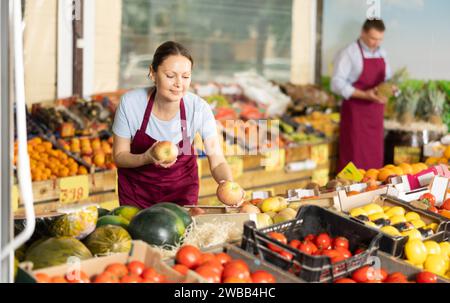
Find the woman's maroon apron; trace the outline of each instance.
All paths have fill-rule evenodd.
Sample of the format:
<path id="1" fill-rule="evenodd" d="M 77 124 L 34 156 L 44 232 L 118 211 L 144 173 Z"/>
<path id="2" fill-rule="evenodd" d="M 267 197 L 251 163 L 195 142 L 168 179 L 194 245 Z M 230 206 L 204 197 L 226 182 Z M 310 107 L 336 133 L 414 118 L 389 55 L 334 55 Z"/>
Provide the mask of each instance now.
<path id="1" fill-rule="evenodd" d="M 150 164 L 136 168 L 118 168 L 118 188 L 119 200 L 121 205 L 132 205 L 141 208 L 147 208 L 159 202 L 172 202 L 181 205 L 196 205 L 198 201 L 199 183 L 197 163 L 197 159 L 187 133 L 186 113 L 183 99 L 180 100 L 180 110 L 182 141 L 178 143 L 179 153 L 176 163 L 171 168 L 164 168 Z M 132 154 L 143 154 L 157 141 L 145 133 L 150 119 L 156 90 L 150 96 L 141 127 L 136 133 L 132 141 L 130 150 Z"/>
<path id="2" fill-rule="evenodd" d="M 355 98 L 352 98 L 343 102 L 341 113 L 339 150 L 339 171 L 343 169 L 349 162 L 353 162 L 358 168 L 367 170 L 373 168 L 377 169 L 383 167 L 384 157 L 384 104 L 381 104 Z M 384 58 L 365 58 L 360 42 L 358 40 L 358 45 L 362 55 L 363 61 L 363 71 L 357 81 L 352 85 L 357 89 L 365 91 L 373 88 L 385 81 L 386 71 L 386 64 Z"/>

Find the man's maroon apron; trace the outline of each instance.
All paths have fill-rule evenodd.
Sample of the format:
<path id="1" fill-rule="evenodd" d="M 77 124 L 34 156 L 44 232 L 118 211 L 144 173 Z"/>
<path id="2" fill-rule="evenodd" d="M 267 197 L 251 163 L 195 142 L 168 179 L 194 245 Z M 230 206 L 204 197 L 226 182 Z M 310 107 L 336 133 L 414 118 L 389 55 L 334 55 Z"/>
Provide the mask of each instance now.
<path id="1" fill-rule="evenodd" d="M 197 163 L 197 159 L 187 133 L 186 113 L 183 99 L 180 100 L 180 110 L 182 141 L 178 143 L 179 153 L 176 163 L 171 168 L 164 168 L 151 164 L 136 168 L 118 168 L 118 188 L 119 200 L 121 205 L 132 205 L 141 208 L 147 208 L 159 202 L 172 202 L 181 205 L 196 205 L 198 201 L 199 183 Z M 150 96 L 141 127 L 136 133 L 132 141 L 130 150 L 132 154 L 143 154 L 157 141 L 145 133 L 150 119 L 156 90 Z"/>
<path id="2" fill-rule="evenodd" d="M 377 169 L 383 167 L 384 155 L 384 105 L 366 100 L 352 98 L 343 102 L 341 113 L 339 153 L 339 171 L 343 169 L 350 161 L 354 163 L 356 167 L 367 170 L 373 168 Z M 373 88 L 385 81 L 386 71 L 386 64 L 383 58 L 365 58 L 360 42 L 358 40 L 358 45 L 362 55 L 363 61 L 363 71 L 357 81 L 352 85 L 357 89 L 365 91 Z"/>

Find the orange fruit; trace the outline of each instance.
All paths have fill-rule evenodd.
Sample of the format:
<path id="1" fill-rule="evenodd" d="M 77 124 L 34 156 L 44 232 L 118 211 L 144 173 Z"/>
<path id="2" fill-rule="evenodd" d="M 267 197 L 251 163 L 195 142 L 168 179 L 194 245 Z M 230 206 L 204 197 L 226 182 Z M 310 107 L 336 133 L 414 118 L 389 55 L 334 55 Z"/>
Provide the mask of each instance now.
<path id="1" fill-rule="evenodd" d="M 395 174 L 393 170 L 384 168 L 384 169 L 381 170 L 378 175 L 378 181 L 384 182 L 390 176 Z"/>
<path id="2" fill-rule="evenodd" d="M 366 173 L 367 172 L 363 169 L 359 169 L 359 172 L 364 176 Z"/>
<path id="3" fill-rule="evenodd" d="M 447 165 L 449 162 L 448 158 L 442 157 L 444 158 L 440 158 L 438 161 L 438 164 L 443 164 Z"/>
<path id="4" fill-rule="evenodd" d="M 383 168 L 386 169 L 391 169 L 395 168 L 395 166 L 391 164 L 387 165 Z"/>
<path id="5" fill-rule="evenodd" d="M 439 158 L 433 157 L 429 157 L 426 161 L 425 163 L 429 166 L 432 166 L 437 164 L 439 160 Z"/>
<path id="6" fill-rule="evenodd" d="M 444 156 L 445 158 L 450 159 L 450 146 L 447 146 L 444 152 Z"/>
<path id="7" fill-rule="evenodd" d="M 88 171 L 86 167 L 82 166 L 81 165 L 78 169 L 78 174 L 81 175 L 87 175 L 88 173 Z"/>
<path id="8" fill-rule="evenodd" d="M 365 173 L 365 177 L 368 178 L 375 180 L 379 179 L 378 178 L 379 171 L 376 169 L 370 169 Z"/>
<path id="9" fill-rule="evenodd" d="M 422 170 L 421 164 L 420 166 L 417 162 L 416 164 L 412 164 L 412 168 L 413 172 L 412 172 L 414 175 L 420 173 Z"/>
<path id="10" fill-rule="evenodd" d="M 411 174 L 413 170 L 412 169 L 411 165 L 406 163 L 401 163 L 399 166 L 403 171 L 404 174 Z"/>
<path id="11" fill-rule="evenodd" d="M 398 167 L 394 167 L 392 170 L 395 174 L 399 176 L 404 175 L 404 170 L 403 172 L 402 168 Z"/>

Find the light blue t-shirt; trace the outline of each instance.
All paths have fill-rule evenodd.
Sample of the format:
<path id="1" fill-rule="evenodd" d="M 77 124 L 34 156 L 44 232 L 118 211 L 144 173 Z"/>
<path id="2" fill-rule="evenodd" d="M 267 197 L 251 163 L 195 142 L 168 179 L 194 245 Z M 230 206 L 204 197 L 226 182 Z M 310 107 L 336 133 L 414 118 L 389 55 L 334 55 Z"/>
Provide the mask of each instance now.
<path id="1" fill-rule="evenodd" d="M 113 127 L 114 134 L 123 138 L 132 139 L 140 128 L 143 120 L 145 111 L 148 103 L 147 89 L 143 88 L 130 91 L 123 95 L 116 112 Z M 187 133 L 190 138 L 192 143 L 197 132 L 201 135 L 203 141 L 217 135 L 217 128 L 215 119 L 212 111 L 208 103 L 195 94 L 188 92 L 183 98 L 185 107 L 187 124 Z M 177 145 L 182 139 L 180 113 L 169 121 L 163 121 L 154 116 L 152 112 L 146 130 L 146 134 L 158 141 L 170 141 Z"/>

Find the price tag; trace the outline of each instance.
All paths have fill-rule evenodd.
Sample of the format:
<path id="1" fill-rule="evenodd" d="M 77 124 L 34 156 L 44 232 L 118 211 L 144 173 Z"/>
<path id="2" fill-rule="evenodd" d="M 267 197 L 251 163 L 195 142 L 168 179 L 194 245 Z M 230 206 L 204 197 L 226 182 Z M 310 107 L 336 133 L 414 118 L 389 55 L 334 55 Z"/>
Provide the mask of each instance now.
<path id="1" fill-rule="evenodd" d="M 11 194 L 12 210 L 14 212 L 18 210 L 19 206 L 19 198 L 18 187 L 17 185 L 13 185 Z"/>
<path id="2" fill-rule="evenodd" d="M 351 161 L 338 175 L 339 178 L 353 181 L 360 182 L 364 177 L 361 173 Z"/>
<path id="3" fill-rule="evenodd" d="M 329 152 L 328 145 L 326 144 L 322 144 L 320 145 L 316 145 L 311 147 L 311 160 L 313 160 L 317 165 L 326 164 L 328 161 L 329 156 Z"/>
<path id="4" fill-rule="evenodd" d="M 89 196 L 89 183 L 88 176 L 77 176 L 71 177 L 64 178 L 60 180 L 60 203 L 65 204 L 87 199 Z"/>
<path id="5" fill-rule="evenodd" d="M 262 160 L 262 164 L 265 168 L 265 171 L 272 171 L 283 170 L 285 165 L 286 154 L 285 149 L 276 149 L 268 152 L 264 154 L 264 158 Z"/>

